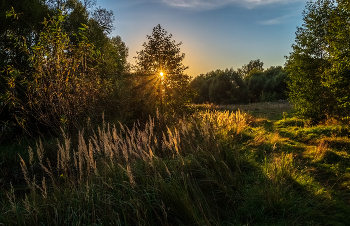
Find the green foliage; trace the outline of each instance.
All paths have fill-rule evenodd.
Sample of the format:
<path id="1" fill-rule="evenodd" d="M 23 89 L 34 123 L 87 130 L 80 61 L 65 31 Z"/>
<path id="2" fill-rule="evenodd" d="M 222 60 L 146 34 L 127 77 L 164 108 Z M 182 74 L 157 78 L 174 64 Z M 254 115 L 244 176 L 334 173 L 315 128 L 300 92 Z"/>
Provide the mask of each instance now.
<path id="1" fill-rule="evenodd" d="M 27 95 L 28 99 L 29 111 L 41 124 L 48 125 L 57 132 L 60 130 L 62 116 L 66 116 L 69 126 L 79 127 L 81 114 L 92 115 L 98 99 L 102 99 L 107 91 L 105 84 L 107 81 L 103 80 L 97 66 L 100 55 L 100 52 L 95 50 L 94 45 L 90 44 L 86 35 L 88 27 L 86 26 L 80 28 L 80 33 L 75 35 L 78 41 L 78 45 L 73 45 L 70 41 L 68 35 L 62 29 L 62 24 L 65 17 L 59 13 L 56 17 L 44 22 L 45 27 L 43 32 L 41 32 L 38 44 L 32 47 L 33 53 L 30 59 L 34 71 L 30 75 L 26 75 L 30 78 Z"/>
<path id="2" fill-rule="evenodd" d="M 196 77 L 192 80 L 190 84 L 193 89 L 197 92 L 197 94 L 193 100 L 194 103 L 201 103 L 210 102 L 209 93 L 210 86 L 212 82 L 213 78 L 207 72 L 207 76 L 202 74 Z"/>
<path id="3" fill-rule="evenodd" d="M 82 1 L 78 0 L 69 0 L 64 3 L 63 1 L 62 9 L 57 6 L 53 8 L 64 10 L 68 12 L 67 17 L 64 23 L 64 29 L 68 34 L 70 36 L 70 40 L 75 43 L 77 41 L 73 34 L 78 33 L 81 26 L 81 24 L 86 24 L 89 28 L 90 32 L 86 34 L 91 43 L 95 45 L 97 49 L 102 49 L 106 45 L 108 45 L 108 39 L 107 35 L 112 31 L 113 27 L 113 12 L 100 7 L 96 7 L 96 1 L 92 0 L 86 0 Z M 62 0 L 53 0 L 58 3 L 62 4 Z"/>
<path id="4" fill-rule="evenodd" d="M 256 60 L 252 60 L 247 64 L 243 65 L 242 68 L 238 69 L 237 72 L 244 78 L 254 69 L 256 69 L 262 71 L 265 69 L 263 67 L 264 63 L 258 59 Z"/>
<path id="5" fill-rule="evenodd" d="M 143 44 L 143 50 L 137 52 L 135 69 L 138 76 L 142 95 L 143 97 L 142 101 L 146 102 L 153 114 L 158 107 L 162 113 L 166 114 L 181 113 L 185 111 L 193 96 L 192 92 L 189 86 L 190 77 L 183 72 L 188 68 L 182 64 L 185 54 L 180 52 L 179 46 L 183 43 L 176 43 L 175 40 L 171 40 L 172 35 L 167 33 L 160 25 L 153 28 L 152 35 L 147 35 L 148 42 Z"/>
<path id="6" fill-rule="evenodd" d="M 229 104 L 242 103 L 247 102 L 246 94 L 245 85 L 243 81 L 239 75 L 232 69 L 223 71 L 217 70 L 210 75 L 213 76 L 209 89 L 209 99 L 211 103 L 224 104 Z"/>
<path id="7" fill-rule="evenodd" d="M 83 2 L 78 0 L 60 1 L 33 1 L 23 2 L 24 6 L 32 3 L 33 6 L 25 8 L 20 4 L 3 1 L 1 10 L 6 9 L 7 19 L 1 20 L 2 25 L 0 29 L 0 56 L 1 60 L 0 88 L 0 115 L 2 120 L 0 124 L 2 131 L 0 135 L 0 139 L 8 139 L 22 131 L 29 133 L 47 131 L 47 129 L 60 133 L 60 127 L 64 125 L 68 132 L 85 124 L 87 120 L 100 120 L 102 111 L 107 111 L 107 116 L 113 117 L 114 106 L 122 104 L 116 90 L 121 87 L 124 72 L 129 71 L 129 66 L 126 60 L 128 53 L 128 49 L 120 37 L 106 37 L 112 28 L 113 13 L 99 7 L 94 12 L 90 9 L 95 5 L 94 1 L 87 0 Z M 64 115 L 65 123 L 61 120 Z M 64 7 L 64 11 L 59 10 Z"/>
<path id="8" fill-rule="evenodd" d="M 205 75 L 198 76 L 191 81 L 191 86 L 198 94 L 194 100 L 195 103 L 202 103 L 209 102 L 219 104 L 224 104 L 243 103 L 248 101 L 247 96 L 246 87 L 244 82 L 238 73 L 232 69 L 227 69 L 225 70 L 218 70 L 210 72 Z"/>
<path id="9" fill-rule="evenodd" d="M 50 13 L 46 6 L 42 4 L 42 1 L 36 0 L 11 1 L 4 0 L 0 2 L 0 104 L 0 125 L 1 131 L 0 136 L 0 140 L 8 139 L 20 134 L 21 131 L 18 128 L 23 126 L 26 122 L 26 116 L 22 108 L 21 101 L 25 96 L 25 83 L 22 72 L 31 70 L 29 59 L 27 52 L 29 51 L 32 44 L 37 42 L 38 34 L 43 26 L 40 22 Z"/>
<path id="10" fill-rule="evenodd" d="M 282 67 L 272 67 L 264 71 L 259 70 L 254 66 L 261 68 L 263 63 L 259 60 L 255 61 L 251 61 L 250 64 L 244 66 L 244 68 L 252 68 L 247 75 L 242 78 L 241 69 L 234 71 L 233 69 L 219 70 L 210 72 L 205 75 L 199 75 L 191 81 L 191 86 L 197 93 L 197 95 L 193 101 L 195 103 L 202 103 L 209 102 L 217 104 L 235 104 L 264 101 L 273 101 L 286 99 L 286 80 L 287 78 L 286 73 Z"/>
<path id="11" fill-rule="evenodd" d="M 110 73 L 117 77 L 117 78 L 121 78 L 123 75 L 123 73 L 129 71 L 130 67 L 130 66 L 127 62 L 127 58 L 129 54 L 128 49 L 128 48 L 122 40 L 120 36 L 116 36 L 108 39 L 108 41 L 101 51 L 103 55 L 103 67 L 105 71 L 104 74 L 106 74 Z"/>
<path id="12" fill-rule="evenodd" d="M 323 85 L 329 88 L 334 96 L 336 100 L 336 115 L 345 121 L 350 121 L 350 95 L 349 91 L 350 87 L 350 47 L 349 36 L 350 38 L 349 24 L 347 21 L 350 15 L 350 7 L 348 3 L 343 1 L 337 1 L 337 6 L 332 12 L 330 20 L 331 20 L 328 31 L 329 33 L 326 38 L 329 44 L 328 48 L 330 59 L 329 57 L 329 61 L 332 67 L 326 70 L 325 79 Z"/>
<path id="13" fill-rule="evenodd" d="M 293 46 L 293 51 L 287 59 L 287 68 L 289 80 L 288 84 L 290 92 L 289 97 L 295 104 L 298 113 L 316 120 L 321 120 L 331 116 L 347 121 L 350 114 L 350 105 L 349 92 L 350 82 L 348 74 L 349 63 L 348 56 L 349 43 L 348 41 L 349 33 L 347 20 L 349 13 L 349 7 L 347 3 L 343 1 L 336 1 L 320 0 L 313 3 L 308 3 L 303 13 L 304 24 L 296 31 L 296 42 Z"/>
<path id="14" fill-rule="evenodd" d="M 250 98 L 251 102 L 257 102 L 259 99 L 259 95 L 263 92 L 264 84 L 266 83 L 267 79 L 267 78 L 263 72 L 258 70 L 259 69 L 254 69 L 249 72 L 249 73 L 245 78 L 245 79 L 247 82 L 247 87 L 249 91 L 250 95 Z"/>

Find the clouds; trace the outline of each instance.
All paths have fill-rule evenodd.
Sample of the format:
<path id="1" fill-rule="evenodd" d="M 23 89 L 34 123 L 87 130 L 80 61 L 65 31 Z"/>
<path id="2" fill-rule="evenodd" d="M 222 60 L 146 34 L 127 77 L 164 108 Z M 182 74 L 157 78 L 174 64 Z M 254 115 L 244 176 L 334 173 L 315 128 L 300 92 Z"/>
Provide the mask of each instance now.
<path id="1" fill-rule="evenodd" d="M 244 7 L 247 11 L 261 10 L 256 19 L 255 23 L 263 25 L 273 25 L 282 24 L 289 21 L 299 15 L 302 10 L 303 9 L 299 7 L 304 5 L 308 0 L 157 0 L 162 2 L 171 7 L 183 9 L 197 10 L 201 11 L 222 8 L 226 6 L 234 5 Z M 273 12 L 269 16 L 265 16 L 271 12 Z M 270 11 L 269 9 L 274 10 L 276 11 Z M 266 6 L 261 9 L 262 6 Z M 295 7 L 297 9 L 295 12 Z M 271 19 L 271 15 L 273 16 Z"/>
<path id="2" fill-rule="evenodd" d="M 265 25 L 273 25 L 280 24 L 284 22 L 290 18 L 296 15 L 297 14 L 288 14 L 290 15 L 286 15 L 282 16 L 267 20 L 257 22 L 260 24 Z"/>
<path id="3" fill-rule="evenodd" d="M 282 12 L 282 16 L 274 17 L 274 18 L 257 21 L 258 24 L 265 25 L 273 25 L 282 24 L 286 22 L 290 21 L 298 17 L 298 19 L 301 15 L 301 13 L 302 9 L 296 9 L 298 10 L 294 10 L 280 11 Z"/>
<path id="4" fill-rule="evenodd" d="M 307 1 L 305 0 L 161 0 L 161 1 L 170 6 L 181 8 L 198 9 L 210 9 L 222 7 L 227 5 L 236 4 L 241 5 L 247 8 L 254 8 L 258 6 L 273 4 L 286 4 L 303 1 Z"/>

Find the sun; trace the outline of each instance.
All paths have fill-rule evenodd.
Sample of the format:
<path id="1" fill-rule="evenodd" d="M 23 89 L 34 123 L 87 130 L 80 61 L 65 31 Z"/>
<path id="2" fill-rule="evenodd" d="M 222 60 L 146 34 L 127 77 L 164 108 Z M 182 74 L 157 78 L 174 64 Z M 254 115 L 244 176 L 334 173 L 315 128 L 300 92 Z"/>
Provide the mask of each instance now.
<path id="1" fill-rule="evenodd" d="M 160 76 L 163 76 L 163 72 L 160 72 Z"/>

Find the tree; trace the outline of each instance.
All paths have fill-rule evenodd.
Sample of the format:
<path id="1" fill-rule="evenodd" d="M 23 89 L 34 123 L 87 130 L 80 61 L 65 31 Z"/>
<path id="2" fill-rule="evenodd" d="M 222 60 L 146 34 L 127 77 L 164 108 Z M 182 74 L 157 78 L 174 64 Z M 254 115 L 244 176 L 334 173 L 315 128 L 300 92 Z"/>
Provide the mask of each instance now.
<path id="1" fill-rule="evenodd" d="M 241 69 L 238 69 L 238 73 L 244 78 L 249 74 L 251 70 L 256 69 L 262 71 L 265 69 L 263 67 L 264 63 L 258 59 L 256 60 L 252 60 L 247 64 L 243 65 Z"/>
<path id="2" fill-rule="evenodd" d="M 182 64 L 185 54 L 180 52 L 179 46 L 183 43 L 176 43 L 172 38 L 172 34 L 168 34 L 159 24 L 153 28 L 152 36 L 147 35 L 148 42 L 143 44 L 143 50 L 137 52 L 135 70 L 140 77 L 144 86 L 142 87 L 145 91 L 146 98 L 153 96 L 153 100 L 157 100 L 155 108 L 159 107 L 163 113 L 180 113 L 186 109 L 186 104 L 191 101 L 192 93 L 190 87 L 189 88 L 190 77 L 183 72 L 189 68 Z"/>
<path id="3" fill-rule="evenodd" d="M 210 85 L 209 92 L 210 102 L 218 104 L 229 104 L 246 103 L 248 99 L 247 91 L 244 82 L 238 73 L 232 69 L 220 70 L 214 71 L 215 77 L 213 77 Z"/>
<path id="4" fill-rule="evenodd" d="M 250 71 L 250 73 L 246 76 L 247 86 L 250 96 L 250 101 L 253 102 L 258 102 L 260 99 L 260 95 L 261 95 L 265 84 L 267 80 L 267 78 L 264 72 L 254 68 L 254 69 Z"/>
<path id="5" fill-rule="evenodd" d="M 229 104 L 246 103 L 249 101 L 248 94 L 245 83 L 241 77 L 238 72 L 228 68 L 224 70 L 218 70 L 209 72 L 198 76 L 191 81 L 191 86 L 197 94 L 196 98 L 192 101 L 195 103 L 202 103 L 209 102 L 219 104 Z"/>
<path id="6" fill-rule="evenodd" d="M 296 43 L 292 45 L 293 51 L 287 58 L 286 68 L 289 79 L 288 83 L 289 93 L 289 98 L 295 105 L 297 112 L 301 115 L 317 120 L 322 120 L 329 116 L 332 116 L 342 120 L 349 120 L 350 110 L 350 93 L 349 95 L 350 83 L 349 75 L 350 69 L 350 50 L 349 39 L 350 35 L 348 19 L 350 14 L 349 2 L 345 1 L 317 0 L 319 1 L 307 3 L 306 7 L 303 13 L 304 24 L 296 30 Z"/>
<path id="7" fill-rule="evenodd" d="M 263 72 L 266 75 L 267 79 L 264 85 L 263 94 L 260 98 L 260 101 L 268 101 L 283 100 L 287 98 L 286 94 L 287 88 L 286 79 L 287 81 L 287 75 L 284 69 L 280 66 L 276 67 L 273 66 Z"/>
<path id="8" fill-rule="evenodd" d="M 89 117 L 91 119 L 101 113 L 98 109 L 106 109 L 98 106 L 95 100 L 99 99 L 98 104 L 107 103 L 102 99 L 107 99 L 105 94 L 117 90 L 116 79 L 128 67 L 126 62 L 127 48 L 120 38 L 110 38 L 106 35 L 112 30 L 113 13 L 102 8 L 92 9 L 95 4 L 96 0 L 26 0 L 20 1 L 0 0 L 0 123 L 0 128 L 10 125 L 18 131 L 31 128 L 37 131 L 45 125 L 57 131 L 64 121 L 76 126 L 81 119 Z M 109 103 L 105 106 L 114 106 Z"/>
<path id="9" fill-rule="evenodd" d="M 341 119 L 348 122 L 350 121 L 350 28 L 349 22 L 350 14 L 350 5 L 348 1 L 342 1 L 338 0 L 336 3 L 336 7 L 333 7 L 329 21 L 329 25 L 327 28 L 327 34 L 326 38 L 328 45 L 326 46 L 328 51 L 328 61 L 331 66 L 325 70 L 323 85 L 329 89 L 335 99 L 335 109 L 334 114 Z"/>
<path id="10" fill-rule="evenodd" d="M 9 137 L 19 132 L 17 125 L 23 125 L 25 117 L 20 101 L 25 97 L 25 87 L 19 83 L 22 76 L 18 71 L 12 71 L 8 69 L 8 65 L 21 71 L 31 71 L 30 63 L 28 55 L 24 53 L 24 48 L 19 48 L 19 46 L 28 46 L 25 49 L 30 51 L 32 46 L 38 41 L 38 35 L 44 26 L 41 23 L 46 15 L 50 13 L 47 7 L 43 5 L 41 0 L 25 0 L 21 1 L 1 0 L 0 3 L 0 106 L 0 128 L 2 131 L 1 139 L 4 134 Z M 15 9 L 19 11 L 21 13 L 15 13 Z"/>

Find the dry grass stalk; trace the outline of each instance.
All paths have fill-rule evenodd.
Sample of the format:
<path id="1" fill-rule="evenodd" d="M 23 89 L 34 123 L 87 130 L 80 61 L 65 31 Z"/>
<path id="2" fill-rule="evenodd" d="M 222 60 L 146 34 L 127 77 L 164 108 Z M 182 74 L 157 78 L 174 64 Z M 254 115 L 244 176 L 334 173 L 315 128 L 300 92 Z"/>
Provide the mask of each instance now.
<path id="1" fill-rule="evenodd" d="M 30 214 L 32 213 L 31 210 L 31 205 L 28 198 L 27 194 L 25 194 L 25 197 L 23 201 L 24 206 L 27 212 Z"/>
<path id="2" fill-rule="evenodd" d="M 19 156 L 20 158 L 20 164 L 22 172 L 24 176 L 24 178 L 26 182 L 29 187 L 29 189 L 31 184 L 28 176 L 29 174 L 27 167 L 24 161 L 21 156 Z"/>
<path id="3" fill-rule="evenodd" d="M 12 183 L 10 183 L 10 188 L 11 186 L 10 192 L 6 192 L 6 195 L 9 201 L 11 206 L 11 210 L 14 212 L 16 212 L 16 201 L 14 189 L 12 185 Z"/>
<path id="4" fill-rule="evenodd" d="M 265 143 L 266 141 L 266 136 L 264 134 L 260 133 L 256 135 L 253 140 L 249 141 L 249 144 L 255 146 L 259 146 Z"/>
<path id="5" fill-rule="evenodd" d="M 42 160 L 44 155 L 44 149 L 40 138 L 39 140 L 39 145 L 38 143 L 36 144 L 37 148 L 37 153 L 39 160 L 40 164 L 42 164 Z"/>
<path id="6" fill-rule="evenodd" d="M 57 169 L 58 171 L 63 170 L 65 174 L 67 174 L 69 170 L 70 166 L 70 157 L 71 159 L 70 152 L 71 141 L 63 132 L 64 140 L 64 145 L 61 145 L 58 141 L 58 145 L 57 162 Z"/>
<path id="7" fill-rule="evenodd" d="M 153 159 L 158 159 L 154 152 L 157 148 L 158 142 L 156 134 L 154 131 L 155 124 L 154 119 L 150 118 L 142 130 L 137 123 L 130 129 L 120 124 L 120 128 L 118 131 L 115 125 L 104 124 L 88 139 L 84 138 L 84 131 L 79 132 L 78 137 L 78 149 L 71 149 L 71 141 L 69 137 L 64 134 L 64 142 L 58 144 L 57 161 L 57 174 L 64 178 L 67 178 L 66 182 L 81 185 L 85 184 L 86 188 L 89 189 L 89 179 L 98 174 L 99 167 L 111 168 L 118 164 L 126 173 L 132 186 L 136 186 L 132 171 L 132 163 L 137 160 L 141 160 L 147 162 L 153 167 Z M 235 134 L 239 133 L 244 130 L 248 124 L 246 114 L 238 110 L 236 113 L 215 111 L 211 112 L 208 111 L 204 113 L 198 113 L 187 119 L 183 119 L 173 128 L 167 128 L 167 131 L 163 133 L 162 142 L 163 154 L 172 157 L 179 156 L 182 160 L 182 155 L 193 152 L 204 151 L 221 151 L 215 140 L 215 136 L 225 134 L 229 131 Z M 43 197 L 47 197 L 47 184 L 44 177 L 41 186 L 35 185 L 35 179 L 30 181 L 27 168 L 23 160 L 21 160 L 21 164 L 22 170 L 28 185 L 39 189 Z M 41 167 L 50 177 L 54 184 L 53 171 L 49 160 L 47 161 L 48 167 L 43 163 L 44 149 L 41 140 L 37 146 L 37 152 Z M 169 169 L 165 166 L 167 174 L 171 176 Z M 106 164 L 104 166 L 96 164 Z M 32 157 L 30 157 L 30 162 L 32 161 Z M 33 152 L 30 148 L 29 152 Z"/>
<path id="8" fill-rule="evenodd" d="M 42 184 L 42 191 L 41 189 L 42 193 L 42 195 L 46 200 L 47 196 L 47 191 L 45 177 L 43 177 Z"/>
<path id="9" fill-rule="evenodd" d="M 35 175 L 34 175 L 32 183 L 33 186 L 31 187 L 39 189 L 41 192 L 42 195 L 46 200 L 47 196 L 47 191 L 45 178 L 44 176 L 42 180 L 42 184 L 41 188 L 38 184 L 37 186 L 36 182 Z"/>
<path id="10" fill-rule="evenodd" d="M 31 147 L 30 146 L 28 150 L 29 158 L 29 164 L 32 165 L 33 164 L 33 160 L 34 156 L 33 158 L 34 154 L 33 151 Z"/>
<path id="11" fill-rule="evenodd" d="M 275 144 L 279 142 L 281 138 L 279 134 L 280 133 L 273 133 L 272 138 L 271 136 L 270 142 L 273 144 Z"/>
<path id="12" fill-rule="evenodd" d="M 326 153 L 329 148 L 329 145 L 327 141 L 328 140 L 322 139 L 321 140 L 318 144 L 316 148 L 315 157 L 316 160 L 318 160 L 322 158 Z"/>
<path id="13" fill-rule="evenodd" d="M 135 187 L 136 184 L 133 178 L 133 176 L 130 165 L 128 163 L 127 168 L 127 174 L 129 178 L 131 186 L 134 187 Z"/>
<path id="14" fill-rule="evenodd" d="M 285 180 L 295 172 L 295 168 L 293 166 L 293 155 L 292 153 L 288 154 L 283 153 L 279 156 L 274 158 L 274 159 L 271 165 L 267 170 L 267 173 L 271 180 L 275 183 L 284 183 Z"/>

